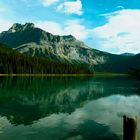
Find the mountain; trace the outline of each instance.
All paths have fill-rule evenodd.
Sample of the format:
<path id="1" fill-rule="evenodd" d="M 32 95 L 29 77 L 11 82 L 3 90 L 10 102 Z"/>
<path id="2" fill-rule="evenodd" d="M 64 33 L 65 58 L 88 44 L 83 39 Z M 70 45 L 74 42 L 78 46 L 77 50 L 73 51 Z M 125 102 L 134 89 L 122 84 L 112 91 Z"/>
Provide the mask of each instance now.
<path id="1" fill-rule="evenodd" d="M 100 51 L 89 47 L 71 35 L 64 36 L 54 35 L 43 30 L 35 27 L 36 26 L 32 23 L 27 23 L 23 25 L 21 24 L 16 23 L 7 31 L 2 32 L 0 35 L 0 42 L 5 44 L 11 48 L 21 53 L 27 54 L 32 56 L 36 56 L 44 58 L 61 62 L 67 62 L 71 64 L 85 65 L 87 67 L 92 71 L 116 72 L 121 73 L 126 73 L 128 72 L 130 68 L 140 67 L 140 63 L 136 57 L 134 56 L 129 57 L 125 56 L 112 54 L 105 52 Z"/>
<path id="2" fill-rule="evenodd" d="M 76 38 L 71 35 L 63 36 L 53 35 L 40 29 L 35 27 L 35 25 L 31 23 L 27 23 L 24 25 L 18 24 L 16 23 L 7 31 L 2 32 L 0 35 L 0 42 L 5 44 L 18 51 L 22 53 L 26 53 L 32 56 L 41 56 L 43 57 L 61 60 L 75 61 L 79 62 L 77 61 L 93 64 L 103 63 L 107 60 L 105 59 L 103 54 L 107 54 L 106 53 L 96 50 L 94 50 L 90 48 L 82 42 L 77 40 Z"/>
<path id="3" fill-rule="evenodd" d="M 87 68 L 83 68 L 83 67 L 68 63 L 54 61 L 52 60 L 47 60 L 42 58 L 36 57 L 32 57 L 28 55 L 24 54 L 20 54 L 20 53 L 15 51 L 10 48 L 7 48 L 5 45 L 1 44 L 0 45 L 0 74 L 74 74 L 78 73 L 83 74 L 89 74 L 90 72 Z"/>
<path id="4" fill-rule="evenodd" d="M 126 56 L 134 56 L 136 54 L 130 53 L 123 53 L 119 55 Z"/>
<path id="5" fill-rule="evenodd" d="M 33 23 L 27 23 L 24 25 L 18 24 L 14 24 L 9 30 L 1 33 L 0 38 L 0 42 L 1 42 L 13 48 L 22 53 L 26 53 L 31 55 L 34 56 L 40 56 L 48 58 L 54 58 L 60 60 L 58 59 L 68 60 L 73 59 L 73 60 L 77 59 L 78 60 L 80 56 L 77 56 L 76 50 L 80 48 L 81 50 L 79 51 L 83 52 L 85 48 L 89 48 L 84 43 L 77 40 L 76 39 L 76 38 L 71 35 L 65 36 L 56 36 L 37 28 L 36 29 Z"/>

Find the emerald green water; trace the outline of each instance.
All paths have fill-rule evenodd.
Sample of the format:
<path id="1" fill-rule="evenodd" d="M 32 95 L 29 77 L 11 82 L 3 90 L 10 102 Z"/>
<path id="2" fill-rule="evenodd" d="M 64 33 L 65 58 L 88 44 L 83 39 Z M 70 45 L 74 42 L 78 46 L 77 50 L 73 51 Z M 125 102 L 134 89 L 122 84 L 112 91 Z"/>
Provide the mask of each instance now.
<path id="1" fill-rule="evenodd" d="M 122 116 L 125 114 L 129 116 L 133 116 L 137 115 L 140 119 L 140 81 L 138 81 L 129 77 L 0 77 L 0 139 L 3 140 L 71 140 L 122 140 Z M 140 130 L 140 125 L 138 125 L 138 130 Z"/>

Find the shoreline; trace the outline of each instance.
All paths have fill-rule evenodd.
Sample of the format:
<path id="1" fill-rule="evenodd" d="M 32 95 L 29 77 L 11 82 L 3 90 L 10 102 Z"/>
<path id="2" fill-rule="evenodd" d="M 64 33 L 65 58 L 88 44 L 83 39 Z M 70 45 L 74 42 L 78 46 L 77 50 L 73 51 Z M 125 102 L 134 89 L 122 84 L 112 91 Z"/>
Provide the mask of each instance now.
<path id="1" fill-rule="evenodd" d="M 93 73 L 95 74 L 0 74 L 0 77 L 21 77 L 19 76 L 24 77 L 60 77 L 58 76 L 62 77 L 60 76 L 64 77 L 69 76 L 67 77 L 72 76 L 72 77 L 76 76 L 80 76 L 78 77 L 83 76 L 92 76 L 90 77 L 94 76 L 92 77 L 96 76 L 94 77 L 99 76 L 99 77 L 102 76 L 108 76 L 106 77 L 113 76 L 128 76 L 128 74 L 114 73 L 105 73 L 107 72 L 104 73 L 100 72 L 102 73 L 98 72 Z"/>

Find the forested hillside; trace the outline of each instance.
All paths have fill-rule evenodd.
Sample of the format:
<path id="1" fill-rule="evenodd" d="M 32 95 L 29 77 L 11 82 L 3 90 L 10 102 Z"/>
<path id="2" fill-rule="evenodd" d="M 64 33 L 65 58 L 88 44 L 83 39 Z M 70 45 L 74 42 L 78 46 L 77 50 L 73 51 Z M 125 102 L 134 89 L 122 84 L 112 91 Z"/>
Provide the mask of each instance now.
<path id="1" fill-rule="evenodd" d="M 54 35 L 39 28 L 38 28 L 32 23 L 20 24 L 16 23 L 8 30 L 0 33 L 0 42 L 4 44 L 13 49 L 19 53 L 27 55 L 24 59 L 18 60 L 17 65 L 22 65 L 18 69 L 14 70 L 9 69 L 5 66 L 9 73 L 18 72 L 22 73 L 25 71 L 22 69 L 26 69 L 25 72 L 28 73 L 83 73 L 87 73 L 86 69 L 90 69 L 92 71 L 100 72 L 123 73 L 129 73 L 131 68 L 140 69 L 140 54 L 135 55 L 133 54 L 127 53 L 120 55 L 113 54 L 94 49 L 94 45 L 92 48 L 88 47 L 85 43 L 78 40 L 74 36 L 70 35 L 65 35 L 61 36 L 57 35 Z M 15 65 L 15 61 L 11 66 Z M 84 67 L 79 69 L 79 66 Z M 32 59 L 31 61 L 31 57 L 35 57 Z M 47 60 L 47 65 L 46 63 Z"/>
<path id="2" fill-rule="evenodd" d="M 140 68 L 138 69 L 133 68 L 131 69 L 129 74 L 139 79 L 140 81 Z"/>
<path id="3" fill-rule="evenodd" d="M 84 67 L 76 66 L 73 64 L 68 64 L 65 62 L 58 62 L 50 60 L 42 59 L 44 58 L 33 57 L 23 54 L 21 54 L 11 49 L 6 47 L 5 45 L 1 44 L 0 45 L 0 74 L 86 74 L 90 73 L 90 71 Z"/>

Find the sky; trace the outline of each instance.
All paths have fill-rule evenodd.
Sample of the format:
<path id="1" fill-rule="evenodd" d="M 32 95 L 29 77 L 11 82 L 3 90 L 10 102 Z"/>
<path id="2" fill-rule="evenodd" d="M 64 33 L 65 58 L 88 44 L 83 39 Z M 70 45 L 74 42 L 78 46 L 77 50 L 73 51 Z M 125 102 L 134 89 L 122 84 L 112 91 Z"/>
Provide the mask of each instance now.
<path id="1" fill-rule="evenodd" d="M 140 0 L 0 0 L 0 32 L 7 30 L 15 23 L 21 23 L 23 24 L 27 22 L 34 22 L 35 26 L 40 28 L 46 31 L 56 35 L 68 35 L 70 34 L 74 36 L 78 39 L 86 43 L 89 47 L 112 53 L 118 54 L 127 52 L 132 53 L 140 53 Z"/>

